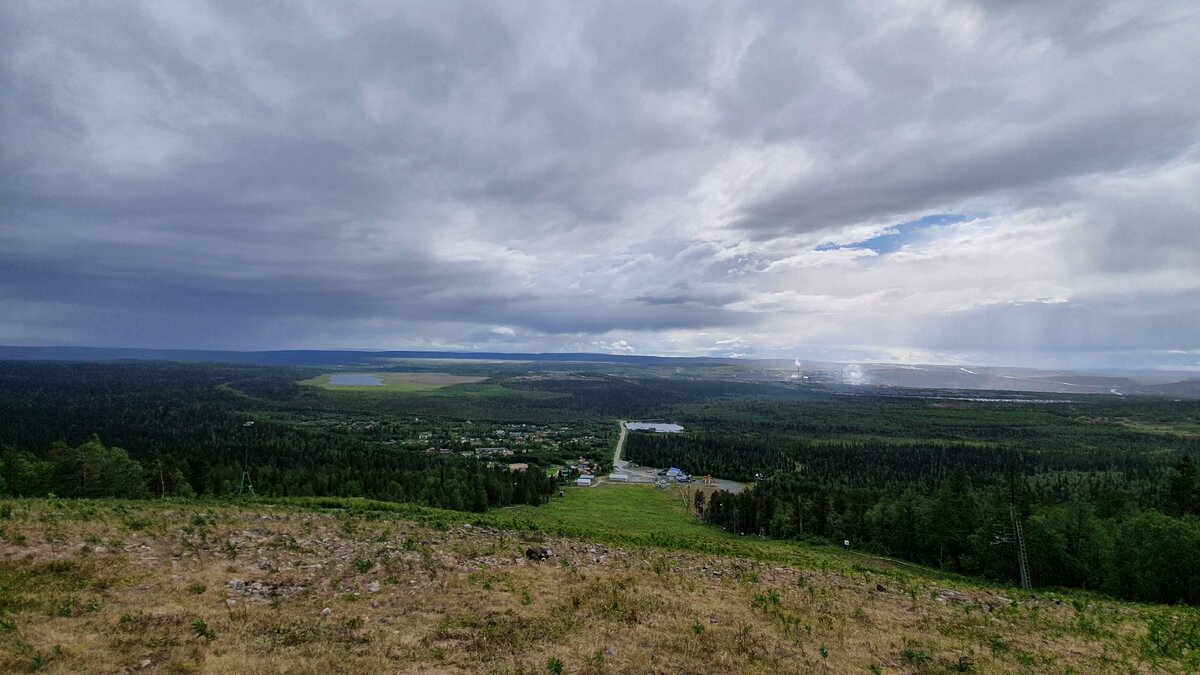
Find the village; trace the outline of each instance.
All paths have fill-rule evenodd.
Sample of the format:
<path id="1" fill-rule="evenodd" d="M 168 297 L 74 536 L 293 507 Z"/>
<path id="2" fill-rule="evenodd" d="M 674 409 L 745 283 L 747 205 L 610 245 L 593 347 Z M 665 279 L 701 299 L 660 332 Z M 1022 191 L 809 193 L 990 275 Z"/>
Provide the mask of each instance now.
<path id="1" fill-rule="evenodd" d="M 609 461 L 613 438 L 599 430 L 568 425 L 543 425 L 524 423 L 500 424 L 467 420 L 438 420 L 413 418 L 411 428 L 425 421 L 427 426 L 401 437 L 395 436 L 380 440 L 384 444 L 397 445 L 429 454 L 453 455 L 485 462 L 488 468 L 503 468 L 522 473 L 534 466 L 542 467 L 564 485 L 591 487 L 606 483 L 652 483 L 661 489 L 673 484 L 703 483 L 739 492 L 742 485 L 716 479 L 712 476 L 691 476 L 678 467 L 661 468 L 645 467 L 619 459 L 625 427 L 623 422 L 614 457 Z M 342 425 L 345 430 L 358 433 L 370 433 L 382 430 L 380 423 L 369 420 L 351 420 Z M 632 428 L 639 428 L 639 423 L 630 423 Z"/>

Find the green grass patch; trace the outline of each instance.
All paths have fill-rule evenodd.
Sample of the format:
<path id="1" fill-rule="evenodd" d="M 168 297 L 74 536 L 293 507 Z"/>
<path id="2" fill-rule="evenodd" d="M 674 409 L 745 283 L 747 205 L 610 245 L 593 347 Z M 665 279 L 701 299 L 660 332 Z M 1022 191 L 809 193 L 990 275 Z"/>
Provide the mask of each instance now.
<path id="1" fill-rule="evenodd" d="M 551 535 L 597 541 L 623 547 L 651 547 L 708 554 L 737 556 L 807 566 L 824 564 L 846 569 L 860 557 L 851 558 L 832 546 L 733 534 L 701 522 L 692 515 L 687 505 L 693 495 L 685 490 L 674 486 L 665 490 L 642 484 L 602 484 L 592 488 L 566 488 L 564 496 L 539 507 L 519 506 L 493 510 L 479 517 L 481 521 L 498 528 L 521 531 L 536 531 Z"/>
<path id="2" fill-rule="evenodd" d="M 1123 427 L 1146 433 L 1180 437 L 1191 439 L 1200 438 L 1200 423 L 1189 422 L 1163 423 L 1135 419 L 1121 418 L 1115 421 Z"/>
<path id="3" fill-rule="evenodd" d="M 67 594 L 84 591 L 93 577 L 91 565 L 73 561 L 60 561 L 33 563 L 21 561 L 9 561 L 0 567 L 0 612 L 17 612 L 52 603 L 57 611 L 73 603 L 73 596 Z"/>

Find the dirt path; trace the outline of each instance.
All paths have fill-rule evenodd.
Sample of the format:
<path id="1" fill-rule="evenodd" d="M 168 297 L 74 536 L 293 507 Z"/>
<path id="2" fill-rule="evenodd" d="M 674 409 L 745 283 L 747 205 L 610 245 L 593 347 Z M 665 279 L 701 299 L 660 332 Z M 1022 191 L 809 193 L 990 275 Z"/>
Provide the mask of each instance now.
<path id="1" fill-rule="evenodd" d="M 613 461 L 614 471 L 627 469 L 628 462 L 620 458 L 623 451 L 623 449 L 628 433 L 625 420 L 619 420 L 620 433 L 618 441 L 615 448 Z"/>

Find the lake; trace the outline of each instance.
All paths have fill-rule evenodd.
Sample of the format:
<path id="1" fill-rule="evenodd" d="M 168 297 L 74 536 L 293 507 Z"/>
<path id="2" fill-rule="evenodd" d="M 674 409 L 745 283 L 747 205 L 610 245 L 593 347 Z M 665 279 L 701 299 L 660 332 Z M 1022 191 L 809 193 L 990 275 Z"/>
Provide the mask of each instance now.
<path id="1" fill-rule="evenodd" d="M 677 424 L 671 423 L 643 422 L 627 422 L 626 427 L 632 431 L 649 431 L 667 433 L 683 432 L 683 426 Z"/>
<path id="2" fill-rule="evenodd" d="M 382 386 L 383 382 L 379 377 L 367 374 L 335 374 L 330 376 L 329 381 L 329 385 L 371 386 Z"/>

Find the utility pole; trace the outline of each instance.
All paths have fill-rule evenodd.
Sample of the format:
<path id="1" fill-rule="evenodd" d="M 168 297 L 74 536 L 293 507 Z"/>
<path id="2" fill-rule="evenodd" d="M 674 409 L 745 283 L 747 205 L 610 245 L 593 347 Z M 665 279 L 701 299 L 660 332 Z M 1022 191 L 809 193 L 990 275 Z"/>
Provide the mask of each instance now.
<path id="1" fill-rule="evenodd" d="M 1023 529 L 1015 504 L 1009 503 L 1009 509 L 1010 517 L 1013 527 L 1018 556 L 1018 560 L 1021 588 L 1025 590 L 1031 590 L 1031 582 L 1028 565 Z"/>

